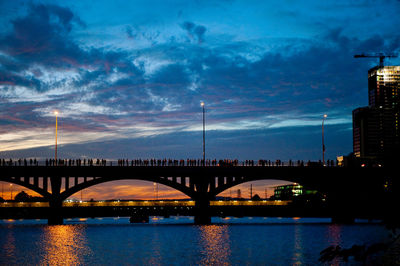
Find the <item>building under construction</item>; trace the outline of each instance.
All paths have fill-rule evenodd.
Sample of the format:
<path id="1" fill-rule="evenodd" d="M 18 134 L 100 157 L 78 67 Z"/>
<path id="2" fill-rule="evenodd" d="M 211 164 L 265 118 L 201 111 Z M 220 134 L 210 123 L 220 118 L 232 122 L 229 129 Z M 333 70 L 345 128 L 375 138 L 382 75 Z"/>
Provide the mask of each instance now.
<path id="1" fill-rule="evenodd" d="M 373 68 L 368 71 L 368 92 L 369 106 L 358 108 L 353 111 L 353 149 L 354 155 L 363 161 L 371 161 L 377 163 L 382 164 L 399 160 L 400 138 L 399 126 L 400 94 L 400 66 L 383 66 L 383 62 L 381 58 L 381 64 Z"/>

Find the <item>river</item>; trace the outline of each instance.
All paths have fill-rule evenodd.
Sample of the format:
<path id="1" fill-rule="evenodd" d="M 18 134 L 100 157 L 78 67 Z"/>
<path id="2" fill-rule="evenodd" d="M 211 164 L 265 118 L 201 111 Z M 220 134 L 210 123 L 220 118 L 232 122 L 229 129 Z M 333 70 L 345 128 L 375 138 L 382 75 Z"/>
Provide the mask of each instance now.
<path id="1" fill-rule="evenodd" d="M 387 239 L 389 233 L 381 224 L 362 221 L 349 225 L 330 224 L 330 219 L 302 218 L 264 218 L 260 217 L 234 218 L 212 218 L 213 225 L 205 226 L 193 225 L 193 217 L 173 217 L 169 218 L 151 217 L 149 224 L 129 224 L 129 218 L 65 219 L 65 225 L 48 226 L 46 220 L 0 220 L 0 265 L 318 265 L 319 252 L 330 245 L 340 245 L 344 247 L 350 247 L 355 244 L 369 244 Z M 359 265 L 354 260 L 345 265 Z M 333 261 L 333 265 L 340 265 L 339 261 Z"/>

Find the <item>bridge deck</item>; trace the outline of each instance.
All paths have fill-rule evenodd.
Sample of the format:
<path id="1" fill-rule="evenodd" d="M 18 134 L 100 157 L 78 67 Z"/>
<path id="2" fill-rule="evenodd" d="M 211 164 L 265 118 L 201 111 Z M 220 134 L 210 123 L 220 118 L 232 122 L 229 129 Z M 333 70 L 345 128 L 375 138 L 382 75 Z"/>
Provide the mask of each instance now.
<path id="1" fill-rule="evenodd" d="M 162 200 L 158 201 L 94 201 L 72 202 L 63 202 L 62 207 L 154 207 L 177 206 L 177 207 L 184 206 L 195 206 L 195 202 L 191 200 L 189 201 L 173 201 L 167 200 L 163 201 Z M 218 201 L 210 201 L 210 206 L 281 206 L 286 205 L 292 201 L 275 201 L 263 200 L 259 201 L 245 200 L 236 200 L 224 201 L 220 200 Z M 49 207 L 49 202 L 4 202 L 0 204 L 0 208 L 32 208 Z"/>

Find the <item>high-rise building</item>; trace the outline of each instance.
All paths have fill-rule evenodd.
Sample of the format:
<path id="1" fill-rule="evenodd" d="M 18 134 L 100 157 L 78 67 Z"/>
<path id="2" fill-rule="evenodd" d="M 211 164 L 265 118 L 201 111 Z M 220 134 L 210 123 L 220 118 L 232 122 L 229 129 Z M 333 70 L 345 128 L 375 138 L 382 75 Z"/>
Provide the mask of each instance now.
<path id="1" fill-rule="evenodd" d="M 399 159 L 400 137 L 399 121 L 400 99 L 400 66 L 378 66 L 368 70 L 368 92 L 369 106 L 358 108 L 353 111 L 353 147 L 354 155 L 359 158 L 373 160 L 377 162 L 382 162 L 395 159 Z"/>
<path id="2" fill-rule="evenodd" d="M 400 66 L 388 66 L 380 67 L 378 66 L 373 68 L 368 71 L 368 82 L 369 104 L 370 107 L 379 107 L 392 109 L 393 108 L 398 108 L 400 104 L 399 98 L 400 96 Z"/>

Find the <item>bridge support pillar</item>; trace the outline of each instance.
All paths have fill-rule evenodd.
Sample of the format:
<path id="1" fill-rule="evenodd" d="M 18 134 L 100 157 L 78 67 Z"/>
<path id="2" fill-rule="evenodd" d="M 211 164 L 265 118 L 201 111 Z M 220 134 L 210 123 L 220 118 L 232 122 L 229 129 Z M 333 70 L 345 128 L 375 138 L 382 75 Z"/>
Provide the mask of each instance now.
<path id="1" fill-rule="evenodd" d="M 350 216 L 344 216 L 336 215 L 338 216 L 333 216 L 331 219 L 331 223 L 334 224 L 351 224 L 355 223 L 355 218 Z"/>
<path id="2" fill-rule="evenodd" d="M 50 201 L 49 204 L 48 223 L 48 225 L 61 225 L 63 224 L 62 207 L 62 202 L 60 201 Z"/>
<path id="3" fill-rule="evenodd" d="M 351 224 L 355 222 L 355 218 L 357 215 L 361 205 L 362 207 L 363 205 L 361 201 L 359 205 L 356 203 L 358 199 L 353 197 L 349 195 L 346 195 L 346 196 L 342 198 L 337 196 L 330 204 L 330 213 L 332 214 L 331 218 L 331 222 L 335 224 Z"/>
<path id="4" fill-rule="evenodd" d="M 194 224 L 195 223 L 197 225 L 204 225 L 211 224 L 211 218 L 210 201 L 207 199 L 197 199 L 199 200 L 195 200 Z"/>
<path id="5" fill-rule="evenodd" d="M 63 223 L 62 208 L 62 200 L 60 199 L 61 183 L 61 177 L 59 176 L 51 176 L 50 178 L 52 194 L 49 203 L 48 224 L 51 225 L 62 225 Z"/>

